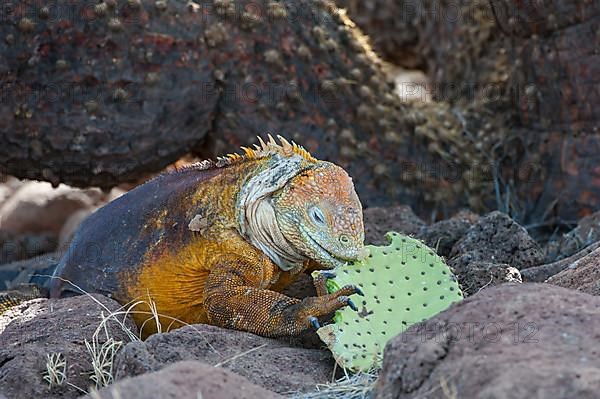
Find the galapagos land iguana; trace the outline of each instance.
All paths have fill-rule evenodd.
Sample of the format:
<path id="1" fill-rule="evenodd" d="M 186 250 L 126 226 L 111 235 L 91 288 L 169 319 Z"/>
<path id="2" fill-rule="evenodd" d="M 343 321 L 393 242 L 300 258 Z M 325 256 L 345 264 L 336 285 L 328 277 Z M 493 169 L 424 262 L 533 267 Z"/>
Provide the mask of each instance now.
<path id="1" fill-rule="evenodd" d="M 341 167 L 314 158 L 303 148 L 280 137 L 279 144 L 270 135 L 268 142 L 262 141 L 252 149 L 243 147 L 244 155 L 233 154 L 160 175 L 102 207 L 83 222 L 50 281 L 50 298 L 56 298 L 83 292 L 97 292 L 113 298 L 125 305 L 138 302 L 132 314 L 143 335 L 179 327 L 185 324 L 206 323 L 268 336 L 294 335 L 319 324 L 318 319 L 345 306 L 356 308 L 348 296 L 361 292 L 356 286 L 346 286 L 332 294 L 327 293 L 325 282 L 330 273 L 325 271 L 314 280 L 318 295 L 300 300 L 279 293 L 304 271 L 330 269 L 363 256 L 364 231 L 361 205 L 350 177 Z M 160 316 L 160 330 L 154 321 L 151 305 Z"/>

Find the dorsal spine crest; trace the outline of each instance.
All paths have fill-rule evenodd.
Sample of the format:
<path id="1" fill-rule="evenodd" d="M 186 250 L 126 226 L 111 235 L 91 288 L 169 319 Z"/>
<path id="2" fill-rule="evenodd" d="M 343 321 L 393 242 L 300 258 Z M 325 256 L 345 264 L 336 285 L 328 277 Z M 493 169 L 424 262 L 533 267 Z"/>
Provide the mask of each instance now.
<path id="1" fill-rule="evenodd" d="M 306 149 L 292 141 L 291 143 L 283 137 L 278 134 L 279 143 L 275 140 L 271 134 L 267 134 L 268 140 L 265 142 L 262 137 L 257 136 L 259 143 L 254 145 L 254 148 L 246 147 L 241 147 L 243 154 L 233 153 L 223 156 L 217 158 L 216 163 L 211 160 L 206 160 L 199 162 L 177 169 L 177 171 L 184 171 L 189 169 L 200 170 L 204 170 L 212 168 L 218 168 L 240 163 L 249 160 L 254 160 L 268 157 L 274 155 L 279 155 L 285 157 L 290 157 L 294 155 L 298 155 L 310 162 L 315 163 L 319 161 L 311 155 Z"/>

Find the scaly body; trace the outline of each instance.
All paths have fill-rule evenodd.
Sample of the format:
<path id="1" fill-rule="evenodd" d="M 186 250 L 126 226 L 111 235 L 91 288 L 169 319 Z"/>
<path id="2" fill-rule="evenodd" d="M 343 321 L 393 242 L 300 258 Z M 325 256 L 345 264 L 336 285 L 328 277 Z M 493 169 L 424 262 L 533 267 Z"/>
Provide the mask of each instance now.
<path id="1" fill-rule="evenodd" d="M 158 331 L 150 305 L 157 307 L 162 331 L 189 323 L 207 323 L 269 336 L 294 335 L 318 323 L 319 318 L 351 303 L 348 296 L 359 291 L 354 287 L 345 287 L 334 294 L 326 294 L 323 277 L 316 281 L 318 296 L 300 300 L 279 293 L 306 269 L 330 269 L 342 262 L 356 259 L 362 255 L 364 237 L 361 206 L 349 176 L 338 166 L 312 158 L 305 150 L 282 139 L 281 146 L 272 140 L 253 149 L 245 149 L 245 156 L 235 154 L 219 159 L 216 163 L 206 162 L 175 172 L 164 174 L 140 186 L 98 210 L 83 223 L 56 271 L 51 284 L 50 297 L 60 297 L 72 292 L 98 292 L 114 298 L 123 304 L 139 303 L 134 308 L 133 316 L 145 335 Z"/>

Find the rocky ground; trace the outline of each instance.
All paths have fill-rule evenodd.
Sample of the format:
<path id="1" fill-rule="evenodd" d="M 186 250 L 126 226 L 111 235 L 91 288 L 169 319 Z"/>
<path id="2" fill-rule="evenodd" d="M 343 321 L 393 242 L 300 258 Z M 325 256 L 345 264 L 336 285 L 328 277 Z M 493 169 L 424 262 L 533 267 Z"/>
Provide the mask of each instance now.
<path id="1" fill-rule="evenodd" d="M 215 156 L 253 139 L 257 131 L 282 131 L 320 157 L 343 165 L 355 179 L 365 210 L 366 242 L 384 245 L 384 234 L 391 229 L 419 238 L 444 256 L 458 278 L 467 299 L 426 321 L 415 325 L 389 342 L 381 371 L 347 378 L 314 332 L 279 340 L 203 325 L 189 326 L 141 340 L 125 309 L 109 298 L 95 295 L 56 300 L 33 299 L 0 315 L 0 398 L 279 398 L 596 398 L 600 389 L 600 228 L 598 163 L 599 131 L 598 83 L 600 2 L 509 0 L 335 0 L 342 13 L 328 1 L 283 0 L 266 2 L 264 10 L 247 0 L 238 11 L 230 0 L 208 2 L 124 0 L 52 2 L 33 0 L 2 4 L 0 15 L 0 85 L 4 90 L 0 110 L 0 173 L 54 183 L 23 181 L 0 175 L 0 291 L 10 289 L 57 264 L 81 220 L 104 204 L 180 157 Z M 297 298 L 315 294 L 309 276 L 302 276 L 286 293 Z M 62 184 L 101 186 L 113 190 L 77 189 Z M 413 206 L 374 207 L 399 202 Z M 457 210 L 466 205 L 482 214 Z M 347 16 L 371 37 L 368 41 Z"/>
<path id="2" fill-rule="evenodd" d="M 501 211 L 478 215 L 465 210 L 448 219 L 427 224 L 407 206 L 365 209 L 366 238 L 369 243 L 383 244 L 383 234 L 391 229 L 420 238 L 448 260 L 468 298 L 427 321 L 419 323 L 389 342 L 378 380 L 360 386 L 374 398 L 534 397 L 595 398 L 600 388 L 600 356 L 598 351 L 600 323 L 600 215 L 584 217 L 571 232 L 549 236 L 533 235 Z M 98 295 L 55 300 L 37 299 L 25 303 L 0 316 L 0 391 L 6 398 L 55 397 L 79 397 L 96 388 L 87 398 L 201 397 L 206 398 L 334 397 L 333 391 L 315 392 L 343 374 L 334 367 L 334 360 L 312 331 L 293 339 L 271 339 L 205 325 L 189 326 L 139 341 L 136 328 L 118 303 Z M 93 190 L 77 190 L 64 186 L 54 190 L 45 184 L 4 179 L 0 215 L 2 223 L 0 279 L 4 289 L 25 280 L 31 273 L 55 263 L 81 218 L 116 195 Z M 307 277 L 288 289 L 288 294 L 299 297 L 315 294 Z"/>

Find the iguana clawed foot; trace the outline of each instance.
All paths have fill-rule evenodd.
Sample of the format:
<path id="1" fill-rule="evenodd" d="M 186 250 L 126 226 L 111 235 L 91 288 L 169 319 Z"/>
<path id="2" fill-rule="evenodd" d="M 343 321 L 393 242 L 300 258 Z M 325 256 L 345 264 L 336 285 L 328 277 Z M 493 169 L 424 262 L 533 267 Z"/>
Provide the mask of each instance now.
<path id="1" fill-rule="evenodd" d="M 335 278 L 337 274 L 333 271 L 329 270 L 319 271 L 313 278 L 313 283 L 316 290 L 317 296 L 323 296 L 328 294 L 327 284 L 327 280 Z M 343 288 L 353 287 L 353 292 L 347 295 L 357 294 L 361 296 L 365 296 L 363 292 L 359 287 L 355 286 L 347 286 Z"/>
<path id="2" fill-rule="evenodd" d="M 346 306 L 348 306 L 355 311 L 359 311 L 357 307 L 349 297 L 351 295 L 356 294 L 364 296 L 363 292 L 359 287 L 352 285 L 346 285 L 330 295 L 327 289 L 327 280 L 335 277 L 336 273 L 332 271 L 320 271 L 313 279 L 317 294 L 317 297 L 311 298 L 306 298 L 305 301 L 311 300 L 315 302 L 319 301 L 321 303 L 316 303 L 310 307 L 315 311 L 311 313 L 308 319 L 311 325 L 316 329 L 320 328 L 318 317 L 326 316 Z"/>
<path id="3" fill-rule="evenodd" d="M 313 316 L 309 317 L 309 319 L 311 324 L 315 330 L 319 329 L 321 327 L 319 322 L 317 318 Z"/>

